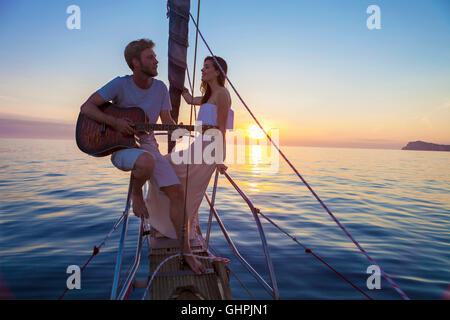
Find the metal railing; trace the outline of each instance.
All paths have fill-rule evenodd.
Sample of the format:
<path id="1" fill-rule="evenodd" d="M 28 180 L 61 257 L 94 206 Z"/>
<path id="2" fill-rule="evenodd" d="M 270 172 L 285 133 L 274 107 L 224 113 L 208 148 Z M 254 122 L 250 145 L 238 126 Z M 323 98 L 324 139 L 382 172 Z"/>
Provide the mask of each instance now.
<path id="1" fill-rule="evenodd" d="M 136 247 L 136 253 L 131 268 L 118 296 L 117 292 L 119 289 L 119 284 L 123 254 L 125 243 L 126 235 L 128 227 L 129 216 L 129 212 L 131 201 L 131 176 L 130 178 L 129 190 L 128 192 L 127 201 L 124 213 L 124 222 L 123 226 L 118 250 L 118 254 L 116 259 L 116 263 L 113 282 L 110 299 L 113 300 L 123 300 L 125 297 L 134 279 L 136 273 L 139 267 L 142 248 L 143 239 L 144 231 L 144 221 L 145 220 L 141 219 L 140 230 L 139 236 Z M 144 194 L 146 190 L 146 185 L 144 185 Z"/>
<path id="2" fill-rule="evenodd" d="M 123 300 L 127 294 L 127 293 L 130 289 L 132 283 L 134 279 L 136 273 L 139 267 L 141 255 L 143 239 L 144 227 L 144 221 L 145 220 L 141 219 L 140 230 L 138 242 L 136 248 L 136 252 L 134 260 L 130 271 L 127 277 L 117 298 L 119 300 Z"/>
<path id="3" fill-rule="evenodd" d="M 265 256 L 266 264 L 268 269 L 272 287 L 261 277 L 241 255 L 234 244 L 214 207 L 214 203 L 209 198 L 205 192 L 205 197 L 210 207 L 210 213 L 206 238 L 209 239 L 210 235 L 210 227 L 212 215 L 213 213 L 230 247 L 235 255 L 241 263 L 249 272 L 263 287 L 274 299 L 279 300 L 279 292 L 275 274 L 263 227 L 258 216 L 259 209 L 255 208 L 250 200 L 229 175 L 225 171 L 224 175 L 247 204 L 251 211 L 256 223 L 261 240 Z M 217 177 L 218 173 L 216 169 L 216 176 L 213 189 L 213 197 L 215 198 L 217 183 Z"/>
<path id="4" fill-rule="evenodd" d="M 115 300 L 116 298 L 118 287 L 121 269 L 123 252 L 125 244 L 125 240 L 128 226 L 129 216 L 129 210 L 131 202 L 131 193 L 132 189 L 131 180 L 131 174 L 130 179 L 128 192 L 126 206 L 123 214 L 124 218 L 122 230 L 119 245 L 114 275 L 112 288 L 110 298 L 111 300 Z"/>
<path id="5" fill-rule="evenodd" d="M 229 175 L 225 171 L 224 175 L 250 208 L 251 212 L 256 223 L 262 244 L 271 284 L 270 286 L 264 279 L 242 256 L 229 235 L 228 232 L 214 206 L 215 197 L 217 188 L 218 171 L 216 170 L 213 192 L 213 200 L 210 199 L 205 191 L 205 197 L 210 207 L 210 213 L 206 237 L 206 247 L 208 247 L 210 235 L 212 219 L 213 214 L 227 242 L 240 263 L 259 283 L 273 299 L 280 300 L 278 287 L 272 262 L 267 242 L 261 222 L 258 216 L 259 209 L 254 206 L 250 200 Z M 131 188 L 131 180 L 124 215 L 123 224 L 116 262 L 113 284 L 111 292 L 111 299 L 123 300 L 126 296 L 134 279 L 140 263 L 144 232 L 144 219 L 141 220 L 139 237 L 136 246 L 136 253 L 129 272 L 118 295 L 119 287 L 119 283 L 127 230 L 128 229 L 129 211 L 131 200 L 130 196 Z"/>

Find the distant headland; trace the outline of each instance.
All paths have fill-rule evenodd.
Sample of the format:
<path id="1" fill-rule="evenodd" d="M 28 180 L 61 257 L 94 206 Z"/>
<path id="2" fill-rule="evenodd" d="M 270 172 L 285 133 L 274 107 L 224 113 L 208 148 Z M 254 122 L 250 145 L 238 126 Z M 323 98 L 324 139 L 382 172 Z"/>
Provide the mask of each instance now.
<path id="1" fill-rule="evenodd" d="M 404 150 L 414 150 L 433 151 L 450 151 L 450 145 L 442 145 L 431 143 L 420 141 L 417 141 L 413 142 L 409 142 L 406 146 L 401 149 Z"/>

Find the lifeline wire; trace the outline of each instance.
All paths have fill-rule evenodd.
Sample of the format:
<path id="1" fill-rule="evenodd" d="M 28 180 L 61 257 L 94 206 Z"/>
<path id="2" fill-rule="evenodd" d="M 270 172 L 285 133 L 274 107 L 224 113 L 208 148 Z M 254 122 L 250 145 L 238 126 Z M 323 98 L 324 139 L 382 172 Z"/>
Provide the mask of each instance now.
<path id="1" fill-rule="evenodd" d="M 229 269 L 229 270 L 238 281 L 240 284 L 247 292 L 254 300 L 255 298 L 255 297 L 249 290 L 237 275 L 231 268 L 230 266 Z M 217 256 L 218 254 L 217 252 L 211 244 L 209 243 L 208 245 L 210 249 L 212 249 L 215 255 Z"/>
<path id="2" fill-rule="evenodd" d="M 301 243 L 294 237 L 293 237 L 288 233 L 282 229 L 277 225 L 270 219 L 263 214 L 261 213 L 260 209 L 255 207 L 254 209 L 256 214 L 260 214 L 261 215 L 272 224 L 281 231 L 287 235 L 298 244 L 304 248 L 306 253 L 309 253 L 313 255 L 313 256 L 324 264 L 333 271 L 344 280 L 350 284 L 350 285 L 361 293 L 365 296 L 370 300 L 374 300 L 373 299 L 368 295 L 361 289 L 354 284 L 348 279 L 332 267 L 326 262 L 321 258 L 315 254 L 312 250 L 306 247 Z M 230 182 L 236 189 L 239 194 L 243 197 L 245 197 L 245 195 L 242 190 L 239 189 L 233 179 L 226 173 L 225 174 L 227 178 L 228 178 Z"/>
<path id="3" fill-rule="evenodd" d="M 305 252 L 305 253 L 309 253 L 311 254 L 317 259 L 324 264 L 333 271 L 344 280 L 350 284 L 350 285 L 361 293 L 365 296 L 370 300 L 373 300 L 373 298 L 367 294 L 360 288 L 358 287 L 352 282 L 332 267 L 330 265 L 317 255 L 310 249 L 306 247 L 301 243 L 298 241 L 296 237 L 294 237 L 281 228 L 275 223 L 270 219 L 267 217 L 258 209 L 258 213 L 268 221 L 274 226 L 282 232 L 286 234 L 288 236 L 295 242 L 299 245 L 304 248 Z"/>
<path id="4" fill-rule="evenodd" d="M 292 164 L 267 133 L 251 111 L 236 89 L 233 84 L 229 79 L 217 60 L 194 20 L 193 19 L 190 13 L 192 20 L 209 52 L 210 52 L 215 62 L 228 82 L 231 86 L 241 102 L 264 133 L 272 144 L 295 173 L 301 180 L 310 191 L 316 199 L 322 206 L 325 210 L 332 218 L 355 245 L 366 257 L 370 262 L 378 266 L 382 275 L 390 284 L 400 295 L 404 300 L 409 300 L 409 298 L 400 288 L 393 280 L 388 274 L 386 274 L 379 264 L 372 258 L 368 254 L 337 219 L 334 215 L 323 202 L 309 185 L 300 174 L 296 168 Z"/>
<path id="5" fill-rule="evenodd" d="M 130 206 L 131 184 L 131 179 L 130 177 L 129 191 L 128 189 L 127 201 L 125 209 L 122 215 L 116 222 L 111 230 L 108 234 L 100 244 L 99 246 L 94 246 L 93 253 L 80 270 L 80 274 L 81 274 L 93 258 L 95 256 L 99 253 L 101 248 L 105 245 L 106 242 L 114 231 L 115 231 L 126 216 L 128 213 Z M 62 300 L 62 299 L 69 289 L 67 287 L 57 300 Z"/>

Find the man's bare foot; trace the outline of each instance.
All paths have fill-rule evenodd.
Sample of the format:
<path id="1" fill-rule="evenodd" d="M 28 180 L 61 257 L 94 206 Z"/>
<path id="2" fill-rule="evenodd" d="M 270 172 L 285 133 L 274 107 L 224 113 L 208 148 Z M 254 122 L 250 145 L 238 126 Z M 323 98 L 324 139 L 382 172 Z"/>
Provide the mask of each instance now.
<path id="1" fill-rule="evenodd" d="M 133 192 L 131 196 L 132 196 L 132 203 L 133 211 L 136 216 L 140 218 L 149 218 L 149 216 L 145 203 L 143 199 L 142 192 L 140 191 L 136 193 Z"/>
<path id="2" fill-rule="evenodd" d="M 206 272 L 206 269 L 204 265 L 194 257 L 184 255 L 183 257 L 184 261 L 188 264 L 192 271 L 198 275 L 202 274 Z"/>

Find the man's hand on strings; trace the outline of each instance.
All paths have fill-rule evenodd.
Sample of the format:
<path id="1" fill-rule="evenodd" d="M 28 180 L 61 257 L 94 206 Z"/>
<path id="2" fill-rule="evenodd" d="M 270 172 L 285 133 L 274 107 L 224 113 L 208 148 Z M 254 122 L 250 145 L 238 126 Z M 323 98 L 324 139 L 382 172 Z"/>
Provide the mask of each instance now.
<path id="1" fill-rule="evenodd" d="M 126 135 L 133 135 L 137 134 L 133 127 L 133 123 L 132 121 L 127 119 L 117 118 L 115 122 L 114 129 L 119 132 Z"/>

